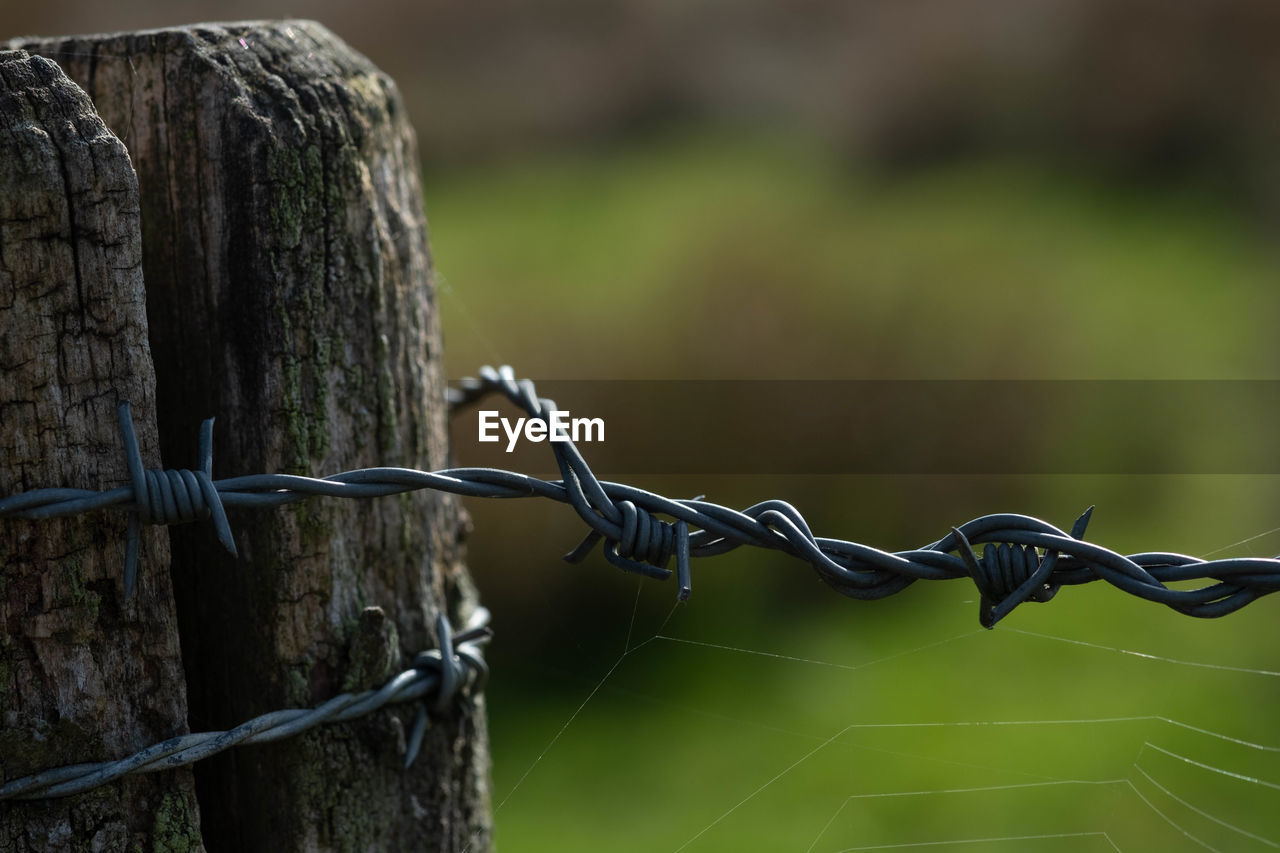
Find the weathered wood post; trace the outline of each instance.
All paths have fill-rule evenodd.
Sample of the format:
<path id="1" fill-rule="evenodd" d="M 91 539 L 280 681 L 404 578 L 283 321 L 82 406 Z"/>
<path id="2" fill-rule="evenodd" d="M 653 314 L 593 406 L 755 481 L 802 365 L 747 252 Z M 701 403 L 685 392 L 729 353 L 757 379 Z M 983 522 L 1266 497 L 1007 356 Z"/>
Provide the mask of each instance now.
<path id="1" fill-rule="evenodd" d="M 89 99 L 52 61 L 20 52 L 0 52 L 0 496 L 51 484 L 101 488 L 128 482 L 114 410 L 119 399 L 130 399 L 140 419 L 138 437 L 144 459 L 157 464 L 154 378 L 147 340 L 137 182 L 124 147 L 98 118 Z M 121 581 L 126 525 L 122 515 L 103 515 L 52 521 L 0 522 L 0 775 L 7 780 L 65 764 L 115 759 L 186 730 L 187 706 L 168 563 L 168 538 L 155 527 L 142 536 L 152 570 L 133 599 L 125 600 Z M 41 801 L 0 803 L 0 851 L 167 849 L 200 849 L 191 771 L 184 769 L 128 779 L 79 797 Z"/>
<path id="2" fill-rule="evenodd" d="M 139 33 L 24 42 L 25 49 L 55 59 L 89 94 L 107 125 L 125 142 L 138 175 L 147 312 L 157 385 L 156 419 L 163 456 L 171 466 L 191 466 L 199 421 L 215 414 L 214 477 L 275 471 L 321 476 L 368 465 L 443 468 L 447 451 L 439 332 L 413 134 L 392 81 L 316 23 L 296 22 L 203 25 Z M 461 510 L 453 497 L 418 493 L 367 501 L 317 500 L 269 511 L 229 510 L 240 553 L 232 559 L 202 525 L 171 528 L 172 568 L 192 730 L 223 729 L 275 709 L 315 705 L 344 690 L 380 684 L 396 661 L 436 645 L 432 620 L 441 609 L 460 625 L 476 598 L 460 559 Z M 203 841 L 210 850 L 486 850 L 490 844 L 486 738 L 482 704 L 435 715 L 416 765 L 400 769 L 413 707 L 395 708 L 270 745 L 239 748 L 195 766 Z M 139 583 L 148 590 L 166 564 L 148 549 Z"/>

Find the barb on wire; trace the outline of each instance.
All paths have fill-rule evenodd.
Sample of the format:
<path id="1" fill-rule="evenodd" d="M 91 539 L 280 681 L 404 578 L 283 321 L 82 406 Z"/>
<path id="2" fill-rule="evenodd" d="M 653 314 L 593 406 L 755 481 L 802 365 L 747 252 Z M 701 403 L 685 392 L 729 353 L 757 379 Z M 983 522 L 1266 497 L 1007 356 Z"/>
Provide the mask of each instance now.
<path id="1" fill-rule="evenodd" d="M 349 721 L 394 703 L 421 700 L 412 733 L 407 745 L 404 766 L 409 768 L 418 754 L 428 722 L 427 704 L 430 700 L 432 713 L 444 714 L 458 697 L 474 695 L 483 689 L 489 673 L 480 648 L 491 636 L 488 610 L 478 607 L 472 614 L 464 631 L 454 634 L 447 618 L 442 613 L 436 621 L 440 647 L 420 653 L 409 667 L 380 688 L 356 693 L 343 693 L 312 709 L 291 709 L 266 713 L 227 731 L 188 734 L 162 741 L 121 760 L 66 766 L 41 772 L 0 784 L 0 801 L 61 797 L 80 793 L 108 783 L 127 774 L 152 772 L 184 766 L 237 745 L 265 743 L 290 737 L 322 724 Z"/>
<path id="2" fill-rule="evenodd" d="M 1024 515 L 1005 513 L 984 516 L 955 527 L 940 539 L 921 548 L 893 553 L 850 541 L 815 536 L 798 510 L 782 500 L 768 500 L 738 511 L 702 499 L 678 500 L 628 485 L 598 480 L 572 441 L 550 441 L 562 479 L 549 481 L 494 468 L 456 468 L 430 472 L 399 468 L 361 468 L 320 479 L 267 473 L 210 481 L 210 454 L 203 430 L 199 472 L 146 472 L 141 478 L 126 407 L 120 408 L 132 485 L 111 490 L 41 489 L 0 500 L 0 517 L 47 518 L 109 508 L 131 513 L 131 532 L 135 523 L 176 523 L 194 517 L 211 518 L 226 548 L 235 551 L 222 507 L 270 507 L 315 497 L 369 498 L 425 489 L 483 498 L 545 498 L 569 504 L 589 528 L 588 536 L 565 557 L 576 563 L 602 540 L 605 559 L 622 570 L 657 579 L 670 577 L 669 561 L 676 557 L 680 599 L 688 598 L 691 587 L 690 560 L 723 554 L 744 545 L 780 551 L 809 563 L 824 581 L 843 594 L 858 599 L 879 599 L 895 594 L 916 581 L 970 577 L 981 592 L 980 622 L 990 628 L 1025 600 L 1048 601 L 1060 587 L 1102 580 L 1125 592 L 1196 617 L 1220 617 L 1280 588 L 1280 559 L 1246 558 L 1207 561 L 1176 553 L 1147 552 L 1125 556 L 1082 539 L 1091 508 L 1068 533 L 1047 522 Z M 530 380 L 517 380 L 510 367 L 487 368 L 449 392 L 449 401 L 457 408 L 498 392 L 531 417 L 550 424 L 557 405 L 538 396 Z M 1169 583 L 1204 580 L 1205 585 L 1189 589 L 1170 587 Z M 126 588 L 131 588 L 131 564 L 126 564 Z M 971 549 L 987 544 L 981 557 Z"/>

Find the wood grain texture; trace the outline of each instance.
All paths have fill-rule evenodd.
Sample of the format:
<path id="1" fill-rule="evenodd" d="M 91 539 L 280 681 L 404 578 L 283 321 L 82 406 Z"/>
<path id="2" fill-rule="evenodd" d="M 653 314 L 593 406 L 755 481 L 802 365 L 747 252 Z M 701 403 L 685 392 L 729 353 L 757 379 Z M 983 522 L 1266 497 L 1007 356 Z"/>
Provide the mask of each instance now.
<path id="1" fill-rule="evenodd" d="M 102 124 L 86 94 L 48 60 L 18 52 L 0 52 L 0 495 L 51 485 L 107 489 L 129 481 L 116 423 L 116 402 L 129 398 L 139 418 L 138 440 L 146 463 L 158 465 L 154 386 L 144 302 L 137 182 L 123 144 Z M 6 521 L 0 528 L 0 780 L 62 765 L 119 758 L 157 741 L 186 732 L 187 710 L 165 532 L 153 528 L 144 534 L 143 578 L 133 598 L 125 601 L 122 580 L 126 521 L 118 514 L 40 522 Z M 0 851 L 201 849 L 191 771 L 185 769 L 136 777 L 73 798 L 0 804 Z"/>
<path id="2" fill-rule="evenodd" d="M 269 471 L 324 475 L 367 465 L 443 468 L 447 454 L 440 339 L 414 137 L 393 82 L 317 23 L 294 21 L 207 25 L 139 33 L 24 42 L 23 47 L 54 59 L 88 91 L 104 120 L 128 146 L 139 179 L 150 340 L 156 364 L 159 432 L 166 457 L 187 464 L 200 419 L 215 414 L 214 477 Z M 273 709 L 319 704 L 349 686 L 383 679 L 382 669 L 436 643 L 431 625 L 441 608 L 459 625 L 477 600 L 461 559 L 462 509 L 453 497 L 422 493 L 373 501 L 319 500 L 272 511 L 228 511 L 241 554 L 233 560 L 202 525 L 171 529 L 174 574 L 193 729 L 220 729 Z M 275 744 L 237 749 L 196 765 L 196 780 L 206 846 L 214 851 L 483 850 L 490 848 L 487 741 L 482 702 L 435 717 L 415 767 L 401 770 L 404 743 L 415 709 L 405 706 Z M 360 616 L 369 607 L 381 607 L 385 620 Z M 385 655 L 367 651 L 381 639 Z"/>

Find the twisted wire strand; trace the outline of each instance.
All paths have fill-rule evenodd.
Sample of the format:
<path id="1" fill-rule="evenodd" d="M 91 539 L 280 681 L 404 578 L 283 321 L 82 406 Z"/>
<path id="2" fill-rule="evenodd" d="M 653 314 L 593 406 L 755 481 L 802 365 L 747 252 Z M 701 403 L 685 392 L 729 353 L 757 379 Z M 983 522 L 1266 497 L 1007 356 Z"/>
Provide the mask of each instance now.
<path id="1" fill-rule="evenodd" d="M 622 570 L 658 579 L 671 577 L 667 565 L 675 555 L 679 599 L 687 598 L 691 589 L 690 560 L 724 554 L 744 545 L 780 551 L 810 564 L 824 581 L 847 597 L 870 600 L 894 595 L 916 581 L 970 578 L 981 592 L 980 622 L 990 628 L 1023 601 L 1048 601 L 1060 587 L 1103 581 L 1125 592 L 1195 617 L 1220 617 L 1280 588 L 1280 559 L 1252 557 L 1208 561 L 1177 553 L 1147 552 L 1125 556 L 1082 539 L 1091 507 L 1068 533 L 1047 522 L 1026 515 L 1001 513 L 983 516 L 956 527 L 940 539 L 921 548 L 893 553 L 850 541 L 815 536 L 798 510 L 782 500 L 768 500 L 738 511 L 701 499 L 673 499 L 626 484 L 598 480 L 572 441 L 549 442 L 562 479 L 549 481 L 495 468 L 450 468 L 432 472 L 388 467 L 358 469 L 321 478 L 265 473 L 211 481 L 211 421 L 202 429 L 200 470 L 190 473 L 198 489 L 180 474 L 189 511 L 178 501 L 178 479 L 163 471 L 142 485 L 134 470 L 141 470 L 126 404 L 120 414 L 133 485 L 101 492 L 60 488 L 35 490 L 0 500 L 0 517 L 49 518 L 109 508 L 130 513 L 131 542 L 135 543 L 137 523 L 177 523 L 191 516 L 211 518 L 226 549 L 235 552 L 223 507 L 273 507 L 319 496 L 364 499 L 425 489 L 483 498 L 544 498 L 568 504 L 590 529 L 585 539 L 565 556 L 571 562 L 581 561 L 602 540 L 605 559 Z M 531 380 L 518 380 L 510 367 L 486 368 L 449 391 L 448 401 L 457 409 L 496 392 L 532 417 L 550 424 L 556 403 L 538 396 Z M 126 590 L 131 591 L 137 544 L 126 559 Z M 1206 580 L 1196 589 L 1172 588 L 1169 583 Z M 164 489 L 167 482 L 174 491 L 172 512 Z M 980 557 L 972 549 L 989 544 Z"/>
<path id="2" fill-rule="evenodd" d="M 418 654 L 411 665 L 377 689 L 341 694 L 312 709 L 287 709 L 264 714 L 227 731 L 196 733 L 170 738 L 120 760 L 64 766 L 15 779 L 0 786 L 0 801 L 52 798 L 76 794 L 104 785 L 127 774 L 153 772 L 187 765 L 235 746 L 270 742 L 294 736 L 322 724 L 344 722 L 369 714 L 391 704 L 420 700 L 413 729 L 407 744 L 404 767 L 408 768 L 417 757 L 429 721 L 427 706 L 437 715 L 445 714 L 458 697 L 478 695 L 487 681 L 488 670 L 480 648 L 491 636 L 488 610 L 478 607 L 472 614 L 464 631 L 454 634 L 448 619 L 441 613 L 436 624 L 440 647 Z"/>

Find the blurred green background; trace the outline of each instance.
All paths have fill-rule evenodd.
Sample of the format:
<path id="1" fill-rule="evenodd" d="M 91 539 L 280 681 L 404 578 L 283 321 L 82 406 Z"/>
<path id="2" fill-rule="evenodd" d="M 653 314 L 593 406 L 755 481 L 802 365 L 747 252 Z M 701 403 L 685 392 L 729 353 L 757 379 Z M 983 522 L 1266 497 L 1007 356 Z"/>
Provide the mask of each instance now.
<path id="1" fill-rule="evenodd" d="M 415 2 L 119 2 L 53 1 L 5 10 L 9 35 L 127 29 L 213 19 L 317 17 L 397 79 L 418 130 L 450 377 L 502 362 L 535 379 L 1279 379 L 1275 231 L 1280 205 L 1280 7 L 1263 0 L 1162 4 L 1147 0 L 930 0 L 926 2 Z M 845 601 L 804 567 L 777 555 L 737 552 L 695 565 L 694 598 L 676 609 L 672 587 L 620 575 L 597 556 L 575 567 L 557 560 L 582 536 L 581 523 L 564 506 L 472 501 L 471 566 L 498 630 L 489 698 L 500 850 L 839 850 L 891 845 L 963 850 L 1253 850 L 1280 842 L 1277 601 L 1264 600 L 1218 622 L 1195 621 L 1097 584 L 1021 608 L 992 633 L 978 629 L 976 592 L 963 582 L 915 586 L 881 603 Z M 1189 475 L 1208 417 L 1170 418 L 1158 447 L 1135 447 L 1122 430 L 1099 432 L 1098 459 L 1145 452 L 1169 460 L 1167 474 L 753 475 L 626 472 L 636 486 L 738 506 L 781 497 L 803 510 L 816 532 L 897 550 L 918 546 L 985 512 L 1022 511 L 1067 527 L 1085 506 L 1098 505 L 1088 537 L 1117 550 L 1260 556 L 1280 551 L 1280 477 L 1247 473 Z M 982 430 L 983 400 L 939 415 L 928 429 Z M 656 449 L 706 427 L 693 413 L 665 412 Z M 814 399 L 813 412 L 858 427 L 857 400 Z M 777 412 L 777 442 L 814 441 L 795 413 Z M 1063 411 L 1060 421 L 1027 420 L 1025 431 L 1051 436 L 1090 414 Z M 460 464 L 476 459 L 473 422 L 454 430 Z M 608 442 L 585 450 L 601 478 L 612 477 Z M 591 399 L 559 399 L 560 405 L 589 414 Z"/>

